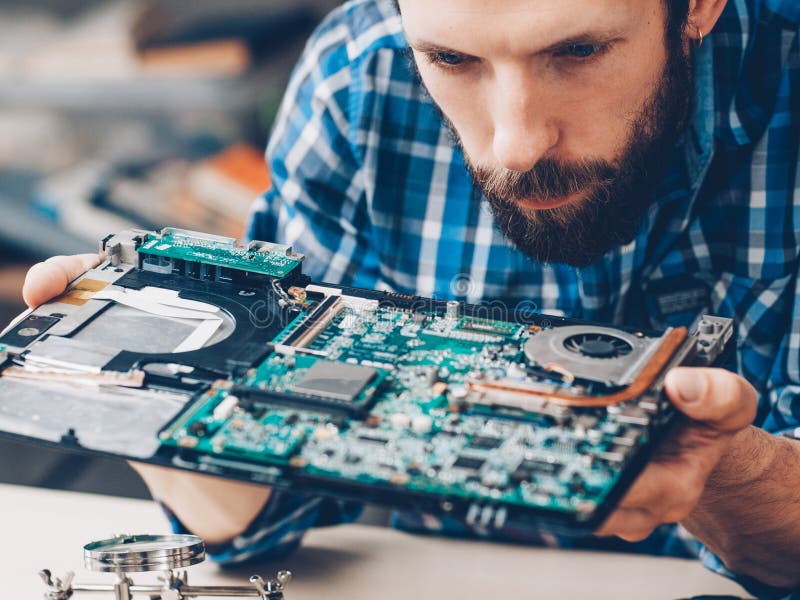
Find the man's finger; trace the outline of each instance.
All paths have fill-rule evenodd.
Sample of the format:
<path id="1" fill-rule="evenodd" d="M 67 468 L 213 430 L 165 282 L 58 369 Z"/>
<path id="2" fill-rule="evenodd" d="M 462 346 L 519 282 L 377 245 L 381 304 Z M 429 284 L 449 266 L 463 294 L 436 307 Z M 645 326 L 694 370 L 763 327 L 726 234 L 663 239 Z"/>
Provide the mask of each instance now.
<path id="1" fill-rule="evenodd" d="M 688 514 L 698 501 L 703 488 L 714 464 L 705 464 L 709 461 L 697 460 L 684 460 L 686 461 L 651 462 L 636 480 L 621 501 L 619 507 L 624 508 L 638 508 L 649 512 L 654 518 L 663 519 L 668 516 L 681 515 L 677 520 Z"/>
<path id="2" fill-rule="evenodd" d="M 83 254 L 68 256 L 56 256 L 35 265 L 28 271 L 22 292 L 24 300 L 29 307 L 35 307 L 61 293 L 69 283 L 88 270 L 99 264 L 101 257 L 96 254 Z"/>
<path id="3" fill-rule="evenodd" d="M 740 376 L 724 369 L 680 367 L 672 370 L 666 375 L 665 388 L 670 399 L 677 408 L 692 420 L 703 422 L 720 431 L 733 432 L 743 428 L 752 423 L 756 415 L 757 401 L 757 394 L 753 386 Z"/>
<path id="4" fill-rule="evenodd" d="M 594 534 L 601 537 L 616 536 L 629 541 L 639 541 L 648 536 L 659 523 L 649 512 L 643 509 L 631 508 L 618 508 L 611 515 Z"/>

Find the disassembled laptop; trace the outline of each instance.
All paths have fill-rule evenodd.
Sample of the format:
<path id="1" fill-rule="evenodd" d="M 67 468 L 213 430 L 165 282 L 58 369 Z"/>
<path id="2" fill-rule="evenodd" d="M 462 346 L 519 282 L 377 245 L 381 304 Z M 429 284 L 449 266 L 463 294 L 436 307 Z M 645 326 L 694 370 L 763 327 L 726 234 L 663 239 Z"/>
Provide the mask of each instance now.
<path id="1" fill-rule="evenodd" d="M 243 247 L 233 239 L 169 228 L 156 232 L 130 230 L 106 237 L 100 245 L 105 261 L 75 281 L 63 295 L 21 316 L 0 338 L 0 432 L 78 451 L 112 456 L 296 490 L 377 503 L 462 520 L 485 532 L 517 525 L 569 533 L 587 533 L 600 525 L 641 469 L 674 414 L 662 388 L 665 372 L 679 364 L 713 365 L 724 353 L 733 333 L 732 321 L 705 315 L 691 332 L 681 327 L 658 332 L 612 327 L 490 305 L 482 306 L 313 282 L 301 272 L 304 258 L 285 246 L 257 241 Z"/>

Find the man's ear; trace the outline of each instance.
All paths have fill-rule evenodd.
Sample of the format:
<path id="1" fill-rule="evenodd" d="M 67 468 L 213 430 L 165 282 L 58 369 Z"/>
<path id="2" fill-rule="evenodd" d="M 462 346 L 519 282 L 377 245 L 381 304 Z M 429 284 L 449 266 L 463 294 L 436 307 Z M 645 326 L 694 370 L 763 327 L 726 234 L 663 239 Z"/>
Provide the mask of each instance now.
<path id="1" fill-rule="evenodd" d="M 687 21 L 685 34 L 688 38 L 699 41 L 702 36 L 708 35 L 714 27 L 727 4 L 727 0 L 691 0 L 689 13 Z"/>

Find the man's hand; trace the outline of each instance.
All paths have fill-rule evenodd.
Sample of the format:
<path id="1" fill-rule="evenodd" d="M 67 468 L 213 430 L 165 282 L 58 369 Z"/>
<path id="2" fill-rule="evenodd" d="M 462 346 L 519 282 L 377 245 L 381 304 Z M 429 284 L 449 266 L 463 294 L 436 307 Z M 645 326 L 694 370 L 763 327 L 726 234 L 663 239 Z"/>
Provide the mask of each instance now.
<path id="1" fill-rule="evenodd" d="M 639 541 L 645 538 L 658 526 L 664 523 L 677 523 L 687 518 L 698 504 L 712 474 L 737 433 L 749 426 L 755 417 L 757 405 L 757 393 L 749 383 L 738 375 L 722 369 L 694 368 L 683 367 L 672 370 L 666 377 L 665 386 L 670 400 L 685 416 L 670 438 L 665 441 L 614 512 L 596 533 L 602 536 L 615 535 L 629 541 Z M 738 467 L 746 472 L 752 465 L 742 464 Z"/>
<path id="2" fill-rule="evenodd" d="M 80 254 L 82 255 L 62 256 L 52 257 L 35 265 L 28 271 L 22 292 L 24 300 L 29 307 L 33 308 L 63 292 L 69 283 L 85 272 L 99 264 L 101 257 L 96 254 Z"/>
<path id="3" fill-rule="evenodd" d="M 130 463 L 145 481 L 154 496 L 163 502 L 179 517 L 186 527 L 210 543 L 219 543 L 230 539 L 243 531 L 264 506 L 271 493 L 270 488 L 226 480 L 205 475 L 192 474 L 135 463 Z M 101 257 L 95 253 L 69 256 L 57 256 L 35 265 L 28 272 L 23 288 L 23 297 L 28 306 L 33 308 L 62 293 L 68 284 L 85 272 L 99 264 Z"/>
<path id="4" fill-rule="evenodd" d="M 788 589 L 800 585 L 800 502 L 800 443 L 750 425 L 756 414 L 757 394 L 754 388 L 738 375 L 719 369 L 680 368 L 668 373 L 665 388 L 671 400 L 684 416 L 674 433 L 661 447 L 615 511 L 597 533 L 601 535 L 616 535 L 630 541 L 642 540 L 659 524 L 679 522 L 720 558 L 732 572 L 754 578 L 769 585 Z"/>

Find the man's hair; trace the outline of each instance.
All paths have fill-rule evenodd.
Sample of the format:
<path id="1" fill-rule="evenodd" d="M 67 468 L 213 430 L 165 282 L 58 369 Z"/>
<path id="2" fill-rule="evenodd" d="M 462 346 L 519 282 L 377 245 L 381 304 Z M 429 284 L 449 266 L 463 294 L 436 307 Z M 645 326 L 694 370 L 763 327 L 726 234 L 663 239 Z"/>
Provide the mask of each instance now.
<path id="1" fill-rule="evenodd" d="M 664 0 L 666 11 L 667 37 L 674 36 L 682 36 L 684 27 L 687 23 L 689 16 L 689 10 L 690 0 Z"/>

